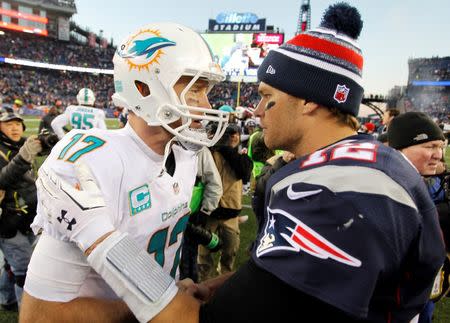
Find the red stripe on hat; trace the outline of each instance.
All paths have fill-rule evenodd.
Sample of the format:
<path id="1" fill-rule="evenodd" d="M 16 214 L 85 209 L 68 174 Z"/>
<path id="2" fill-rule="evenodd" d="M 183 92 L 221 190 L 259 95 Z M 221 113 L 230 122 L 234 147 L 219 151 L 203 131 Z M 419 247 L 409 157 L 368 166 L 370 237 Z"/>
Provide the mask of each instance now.
<path id="1" fill-rule="evenodd" d="M 288 43 L 296 46 L 305 47 L 314 50 L 319 51 L 324 53 L 347 61 L 357 66 L 361 71 L 363 66 L 363 57 L 353 50 L 330 41 L 329 41 L 305 34 L 301 34 L 290 40 Z"/>

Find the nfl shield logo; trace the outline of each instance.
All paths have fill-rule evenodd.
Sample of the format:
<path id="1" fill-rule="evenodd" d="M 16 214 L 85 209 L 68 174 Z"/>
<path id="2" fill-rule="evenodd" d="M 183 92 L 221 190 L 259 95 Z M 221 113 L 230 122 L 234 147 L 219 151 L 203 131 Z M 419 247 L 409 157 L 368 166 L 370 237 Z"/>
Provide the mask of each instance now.
<path id="1" fill-rule="evenodd" d="M 335 91 L 334 98 L 338 103 L 342 103 L 346 102 L 350 89 L 348 88 L 344 85 L 340 85 L 338 84 Z"/>
<path id="2" fill-rule="evenodd" d="M 179 194 L 180 190 L 179 184 L 176 182 L 173 184 L 173 189 L 175 194 Z"/>

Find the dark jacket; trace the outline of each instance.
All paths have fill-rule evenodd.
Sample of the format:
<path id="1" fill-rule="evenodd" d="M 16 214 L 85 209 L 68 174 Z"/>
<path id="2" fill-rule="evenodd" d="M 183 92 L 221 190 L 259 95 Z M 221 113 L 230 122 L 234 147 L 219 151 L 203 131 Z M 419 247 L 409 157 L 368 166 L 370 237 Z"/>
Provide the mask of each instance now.
<path id="1" fill-rule="evenodd" d="M 5 191 L 5 195 L 0 205 L 2 212 L 0 218 L 0 238 L 11 238 L 15 236 L 18 230 L 24 233 L 31 231 L 30 226 L 36 214 L 37 199 L 37 195 L 35 183 L 35 177 L 32 171 L 32 165 L 23 159 L 18 153 L 19 149 L 25 143 L 25 137 L 16 143 L 8 139 L 4 134 L 0 132 L 0 190 Z"/>
<path id="2" fill-rule="evenodd" d="M 281 155 L 277 155 L 279 156 L 274 156 L 266 161 L 265 165 L 262 170 L 260 174 L 256 179 L 255 191 L 252 197 L 252 207 L 257 220 L 258 228 L 258 233 L 262 230 L 261 226 L 262 226 L 264 214 L 264 207 L 265 191 L 267 182 L 272 175 L 278 170 L 287 164 L 283 159 Z"/>

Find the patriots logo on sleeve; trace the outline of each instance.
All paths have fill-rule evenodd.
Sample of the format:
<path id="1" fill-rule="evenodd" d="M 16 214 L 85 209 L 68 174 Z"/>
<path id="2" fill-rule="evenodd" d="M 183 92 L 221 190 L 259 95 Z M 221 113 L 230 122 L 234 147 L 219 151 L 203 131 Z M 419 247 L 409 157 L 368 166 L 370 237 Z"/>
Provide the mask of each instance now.
<path id="1" fill-rule="evenodd" d="M 317 258 L 325 259 L 329 258 L 341 263 L 354 267 L 361 267 L 361 261 L 342 250 L 312 229 L 304 223 L 284 210 L 267 208 L 269 221 L 266 224 L 263 237 L 259 240 L 256 252 L 258 258 L 266 254 L 279 250 L 285 250 L 295 252 L 305 252 Z M 281 224 L 276 225 L 277 220 Z"/>

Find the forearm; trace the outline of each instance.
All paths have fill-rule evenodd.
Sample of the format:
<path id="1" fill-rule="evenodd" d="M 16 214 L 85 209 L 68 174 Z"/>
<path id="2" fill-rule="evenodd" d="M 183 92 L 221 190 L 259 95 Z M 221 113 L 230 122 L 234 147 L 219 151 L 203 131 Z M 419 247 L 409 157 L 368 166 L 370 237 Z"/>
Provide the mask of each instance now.
<path id="1" fill-rule="evenodd" d="M 210 293 L 209 298 L 204 300 L 206 301 L 214 295 L 215 291 L 223 285 L 234 273 L 235 272 L 229 272 L 202 282 L 201 285 L 205 286 L 206 288 Z"/>
<path id="2" fill-rule="evenodd" d="M 199 322 L 199 317 L 200 303 L 197 299 L 190 295 L 184 292 L 179 291 L 177 294 L 167 306 L 152 319 L 151 318 L 150 322 L 155 323 L 176 323 L 180 322 L 187 323 L 195 323 Z"/>
<path id="3" fill-rule="evenodd" d="M 45 301 L 33 297 L 24 292 L 23 296 L 19 320 L 19 322 L 24 323 L 32 322 L 37 323 L 41 322 L 45 323 L 52 322 L 95 322 L 101 323 L 130 322 L 137 322 L 134 316 L 125 303 L 121 300 L 109 300 L 90 298 L 78 298 L 66 303 Z"/>

